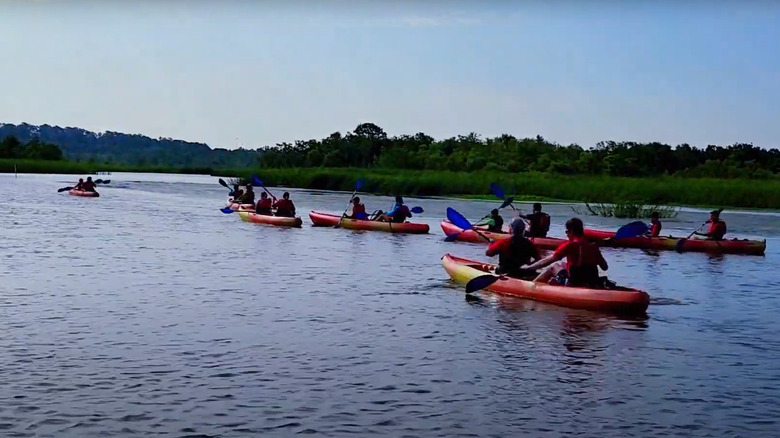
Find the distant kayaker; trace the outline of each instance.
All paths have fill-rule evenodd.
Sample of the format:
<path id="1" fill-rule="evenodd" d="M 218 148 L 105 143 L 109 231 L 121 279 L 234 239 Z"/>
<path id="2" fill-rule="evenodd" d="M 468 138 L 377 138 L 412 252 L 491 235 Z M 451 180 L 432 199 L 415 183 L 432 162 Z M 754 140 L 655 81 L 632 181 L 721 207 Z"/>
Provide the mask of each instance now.
<path id="1" fill-rule="evenodd" d="M 707 237 L 710 240 L 723 240 L 723 238 L 727 232 L 727 227 L 724 221 L 720 220 L 719 216 L 720 212 L 718 210 L 714 210 L 710 212 L 710 219 L 704 224 L 709 223 L 710 225 L 708 231 L 705 233 L 695 232 L 694 234 Z"/>
<path id="2" fill-rule="evenodd" d="M 527 219 L 530 223 L 530 227 L 527 233 L 527 237 L 546 237 L 550 226 L 550 216 L 546 213 L 542 212 L 542 207 L 541 203 L 533 203 L 533 213 L 526 215 L 519 214 L 519 217 Z"/>
<path id="3" fill-rule="evenodd" d="M 411 212 L 408 207 L 404 204 L 402 196 L 395 196 L 395 204 L 393 208 L 388 212 L 383 214 L 380 212 L 377 220 L 386 222 L 401 223 L 405 222 L 406 218 L 411 218 L 412 216 Z"/>
<path id="4" fill-rule="evenodd" d="M 652 237 L 658 237 L 660 234 L 662 228 L 662 224 L 660 220 L 660 215 L 657 211 L 651 212 L 651 224 L 649 234 Z"/>
<path id="5" fill-rule="evenodd" d="M 295 217 L 295 207 L 293 203 L 290 199 L 289 200 L 290 196 L 289 192 L 284 192 L 282 199 L 277 200 L 274 204 L 274 206 L 276 209 L 276 216 L 287 217 Z"/>
<path id="6" fill-rule="evenodd" d="M 529 264 L 533 261 L 539 261 L 541 257 L 537 249 L 530 240 L 524 237 L 525 225 L 524 221 L 518 218 L 513 221 L 510 225 L 510 229 L 511 237 L 497 240 L 490 244 L 485 254 L 490 257 L 497 255 L 499 256 L 499 262 L 495 273 L 502 274 L 518 278 L 528 278 L 537 276 L 536 271 L 521 268 L 525 265 Z"/>
<path id="7" fill-rule="evenodd" d="M 352 200 L 352 213 L 348 217 L 352 219 L 367 220 L 368 216 L 365 209 L 365 205 L 360 202 L 360 198 L 356 196 Z"/>
<path id="8" fill-rule="evenodd" d="M 83 190 L 84 180 L 83 178 L 80 178 L 77 184 L 74 188 L 76 190 Z"/>
<path id="9" fill-rule="evenodd" d="M 268 196 L 266 192 L 261 192 L 260 199 L 257 203 L 255 211 L 257 214 L 264 215 L 272 215 L 272 200 Z"/>
<path id="10" fill-rule="evenodd" d="M 95 187 L 96 189 L 96 185 L 92 180 L 91 176 L 86 178 L 88 179 L 82 184 L 81 190 L 92 192 L 96 192 Z"/>
<path id="11" fill-rule="evenodd" d="M 498 209 L 493 209 L 490 215 L 479 222 L 474 226 L 480 226 L 487 225 L 487 231 L 499 233 L 503 232 L 503 226 L 504 220 L 500 215 Z"/>
<path id="12" fill-rule="evenodd" d="M 533 281 L 577 287 L 588 287 L 597 288 L 601 287 L 599 276 L 598 267 L 605 271 L 608 269 L 608 265 L 597 245 L 584 237 L 584 226 L 582 221 L 576 217 L 566 221 L 565 228 L 569 241 L 560 245 L 552 254 L 524 268 L 529 269 L 538 269 L 550 266 Z M 566 257 L 566 265 L 562 266 L 556 262 Z"/>
<path id="13" fill-rule="evenodd" d="M 251 184 L 246 184 L 246 190 L 237 200 L 233 201 L 240 204 L 250 204 L 254 205 L 255 201 L 255 195 Z"/>

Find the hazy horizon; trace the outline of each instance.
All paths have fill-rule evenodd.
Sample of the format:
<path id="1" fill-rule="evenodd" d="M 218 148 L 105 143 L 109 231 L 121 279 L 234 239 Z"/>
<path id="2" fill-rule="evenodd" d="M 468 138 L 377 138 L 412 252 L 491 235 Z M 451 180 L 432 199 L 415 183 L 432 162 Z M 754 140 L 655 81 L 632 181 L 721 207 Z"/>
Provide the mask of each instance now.
<path id="1" fill-rule="evenodd" d="M 541 136 L 558 143 L 590 147 L 602 140 L 728 145 L 740 141 L 768 148 L 780 146 L 780 54 L 771 48 L 779 39 L 780 5 L 763 2 L 724 4 L 653 2 L 556 2 L 556 6 L 543 2 L 381 2 L 369 0 L 266 2 L 233 1 L 105 2 L 41 0 L 0 0 L 0 34 L 6 42 L 6 64 L 0 73 L 5 88 L 0 97 L 0 123 L 71 126 L 98 132 L 112 131 L 206 143 L 213 148 L 255 148 L 351 131 L 362 122 L 374 122 L 392 135 L 425 133 L 438 139 L 475 132 L 487 138 L 505 133 L 521 137 Z"/>

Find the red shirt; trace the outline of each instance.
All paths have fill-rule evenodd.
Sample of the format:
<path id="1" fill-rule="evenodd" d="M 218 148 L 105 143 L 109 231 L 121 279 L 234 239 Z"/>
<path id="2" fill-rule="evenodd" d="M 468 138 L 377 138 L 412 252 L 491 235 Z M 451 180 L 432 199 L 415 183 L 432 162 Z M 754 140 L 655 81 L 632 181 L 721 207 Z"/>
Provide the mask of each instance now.
<path id="1" fill-rule="evenodd" d="M 721 220 L 716 221 L 718 222 L 713 222 L 710 226 L 707 235 L 711 238 L 717 240 L 721 240 L 727 231 L 726 223 Z"/>
<path id="2" fill-rule="evenodd" d="M 271 209 L 272 205 L 272 201 L 270 198 L 266 198 L 259 201 L 258 200 L 257 208 L 260 209 Z"/>
<path id="3" fill-rule="evenodd" d="M 576 238 L 562 244 L 555 250 L 553 255 L 556 260 L 560 260 L 566 256 L 567 261 L 567 270 L 573 266 L 596 266 L 606 263 L 597 245 L 585 239 Z"/>
<path id="4" fill-rule="evenodd" d="M 88 191 L 90 190 L 94 190 L 96 186 L 94 182 L 92 181 L 85 181 L 80 189 Z"/>
<path id="5" fill-rule="evenodd" d="M 491 257 L 503 252 L 507 250 L 510 246 L 511 238 L 500 239 L 495 241 L 490 244 L 486 252 L 486 255 Z"/>
<path id="6" fill-rule="evenodd" d="M 352 212 L 353 216 L 357 215 L 359 213 L 365 213 L 365 208 L 364 204 L 361 203 L 356 205 L 354 203 L 353 206 Z"/>
<path id="7" fill-rule="evenodd" d="M 286 199 L 282 198 L 282 199 L 277 200 L 274 205 L 277 209 L 280 209 L 284 211 L 292 211 L 294 210 L 294 206 L 292 202 L 288 199 Z"/>
<path id="8" fill-rule="evenodd" d="M 662 228 L 662 225 L 660 221 L 656 222 L 651 223 L 650 234 L 650 235 L 654 237 L 659 236 Z"/>

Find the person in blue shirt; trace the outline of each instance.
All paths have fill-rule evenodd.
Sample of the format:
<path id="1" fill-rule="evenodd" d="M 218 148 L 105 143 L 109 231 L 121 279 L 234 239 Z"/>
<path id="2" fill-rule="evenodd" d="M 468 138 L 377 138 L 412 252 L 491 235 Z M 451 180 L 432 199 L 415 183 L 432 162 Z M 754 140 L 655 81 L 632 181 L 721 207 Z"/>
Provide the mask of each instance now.
<path id="1" fill-rule="evenodd" d="M 411 212 L 408 207 L 404 204 L 402 196 L 395 196 L 395 204 L 393 208 L 389 211 L 385 213 L 381 212 L 382 211 L 377 212 L 377 219 L 375 220 L 386 222 L 399 223 L 403 223 L 407 218 L 411 218 L 412 216 Z"/>

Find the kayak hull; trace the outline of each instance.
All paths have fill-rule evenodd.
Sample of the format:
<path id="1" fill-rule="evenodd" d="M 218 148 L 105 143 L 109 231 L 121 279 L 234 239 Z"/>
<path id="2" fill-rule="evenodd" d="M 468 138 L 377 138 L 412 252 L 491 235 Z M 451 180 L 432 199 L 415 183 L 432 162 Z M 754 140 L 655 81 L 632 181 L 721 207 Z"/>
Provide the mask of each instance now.
<path id="1" fill-rule="evenodd" d="M 72 189 L 68 191 L 69 195 L 84 197 L 99 197 L 99 193 L 95 192 Z"/>
<path id="2" fill-rule="evenodd" d="M 612 240 L 615 233 L 610 231 L 585 229 L 585 236 L 594 240 L 601 239 L 597 244 L 604 247 L 649 249 L 662 250 L 677 250 L 678 241 L 685 241 L 681 244 L 680 251 L 751 255 L 764 255 L 766 248 L 766 240 L 759 241 L 755 240 L 740 240 L 736 239 L 719 241 L 703 239 L 688 239 L 670 236 L 666 237 L 661 236 L 653 237 L 642 236 Z"/>
<path id="3" fill-rule="evenodd" d="M 338 225 L 343 228 L 355 230 L 380 231 L 395 233 L 426 234 L 430 231 L 427 224 L 405 222 L 403 223 L 394 223 L 343 218 L 337 215 L 315 211 L 311 211 L 309 215 L 314 226 L 334 226 Z"/>
<path id="4" fill-rule="evenodd" d="M 558 305 L 564 307 L 627 315 L 644 315 L 649 304 L 649 295 L 643 291 L 626 288 L 611 290 L 592 289 L 560 286 L 534 282 L 508 277 L 504 277 L 491 285 L 486 289 L 499 294 L 515 296 L 522 298 Z M 466 284 L 469 280 L 482 275 L 490 274 L 496 266 L 447 254 L 442 257 L 442 265 L 452 279 L 459 284 Z"/>
<path id="5" fill-rule="evenodd" d="M 441 223 L 441 227 L 446 235 L 458 234 L 457 240 L 474 243 L 481 243 L 486 244 L 498 240 L 509 238 L 511 235 L 505 232 L 500 233 L 487 231 L 485 227 L 476 227 L 479 232 L 490 240 L 489 242 L 472 229 L 464 231 L 460 228 L 445 219 Z M 528 238 L 537 248 L 543 249 L 554 250 L 567 241 L 563 239 L 553 238 Z"/>
<path id="6" fill-rule="evenodd" d="M 262 215 L 253 212 L 241 211 L 236 212 L 243 221 L 261 224 L 285 227 L 291 227 L 300 228 L 302 225 L 302 219 L 299 217 L 285 217 Z"/>
<path id="7" fill-rule="evenodd" d="M 250 211 L 254 212 L 255 208 L 254 204 L 241 204 L 233 202 L 233 201 L 232 197 L 227 199 L 226 206 L 229 207 L 231 210 L 236 211 Z"/>

